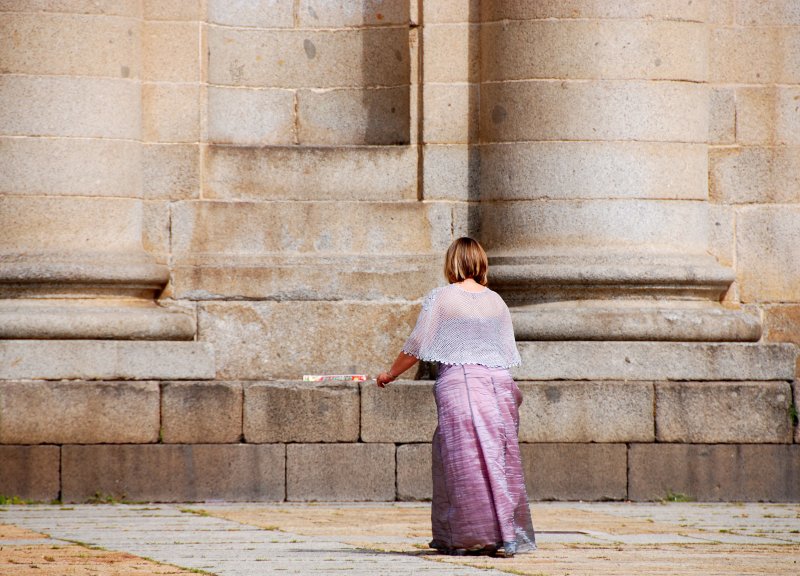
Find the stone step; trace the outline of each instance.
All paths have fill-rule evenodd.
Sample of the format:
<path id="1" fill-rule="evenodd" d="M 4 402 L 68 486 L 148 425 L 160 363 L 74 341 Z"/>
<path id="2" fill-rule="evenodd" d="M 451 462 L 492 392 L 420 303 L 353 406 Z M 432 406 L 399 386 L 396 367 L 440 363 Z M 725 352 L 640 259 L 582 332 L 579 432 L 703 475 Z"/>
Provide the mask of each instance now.
<path id="1" fill-rule="evenodd" d="M 0 340 L 0 380 L 57 380 L 61 379 L 98 380 L 210 379 L 215 377 L 215 367 L 214 352 L 210 344 L 201 342 L 157 341 L 66 340 Z"/>
<path id="2" fill-rule="evenodd" d="M 536 341 L 518 343 L 523 365 L 513 371 L 517 380 L 583 380 L 744 381 L 794 380 L 798 348 L 791 344 L 709 343 L 680 342 L 584 341 Z"/>

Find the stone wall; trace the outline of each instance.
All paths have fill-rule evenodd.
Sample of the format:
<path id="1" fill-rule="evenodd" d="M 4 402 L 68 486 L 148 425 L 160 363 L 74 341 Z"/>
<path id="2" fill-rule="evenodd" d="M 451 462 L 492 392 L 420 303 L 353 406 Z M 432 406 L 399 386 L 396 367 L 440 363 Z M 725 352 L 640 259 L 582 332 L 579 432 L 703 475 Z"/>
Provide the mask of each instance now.
<path id="1" fill-rule="evenodd" d="M 528 2 L 513 0 L 74 0 L 0 1 L 0 356 L 0 494 L 69 501 L 108 497 L 136 500 L 405 500 L 430 496 L 429 459 L 435 413 L 429 380 L 405 381 L 382 391 L 366 385 L 314 385 L 296 381 L 305 373 L 376 373 L 388 366 L 414 324 L 422 295 L 441 282 L 441 255 L 455 236 L 474 235 L 490 249 L 493 285 L 510 303 L 524 364 L 515 374 L 525 395 L 520 432 L 532 499 L 661 499 L 678 492 L 700 500 L 798 500 L 797 352 L 800 336 L 800 10 L 793 0 L 672 0 Z"/>

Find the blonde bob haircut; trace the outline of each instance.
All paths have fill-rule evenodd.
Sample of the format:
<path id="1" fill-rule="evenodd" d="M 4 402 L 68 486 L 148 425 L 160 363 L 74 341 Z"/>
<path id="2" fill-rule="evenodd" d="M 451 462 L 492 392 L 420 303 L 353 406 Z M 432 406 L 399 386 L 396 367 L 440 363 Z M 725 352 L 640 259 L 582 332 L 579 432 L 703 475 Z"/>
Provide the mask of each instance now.
<path id="1" fill-rule="evenodd" d="M 488 260 L 485 252 L 477 241 L 468 237 L 462 237 L 455 240 L 448 249 L 445 256 L 444 273 L 449 283 L 459 282 L 471 278 L 483 286 L 487 285 Z"/>

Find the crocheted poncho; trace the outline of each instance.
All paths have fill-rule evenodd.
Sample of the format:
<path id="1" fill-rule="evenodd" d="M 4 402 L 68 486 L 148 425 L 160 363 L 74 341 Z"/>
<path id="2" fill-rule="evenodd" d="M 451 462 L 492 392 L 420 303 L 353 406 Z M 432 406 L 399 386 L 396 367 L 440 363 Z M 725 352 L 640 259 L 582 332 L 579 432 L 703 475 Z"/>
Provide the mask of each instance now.
<path id="1" fill-rule="evenodd" d="M 469 292 L 455 284 L 433 289 L 425 298 L 415 327 L 403 348 L 403 352 L 422 360 L 448 364 L 478 364 L 490 367 L 501 367 L 506 368 L 519 365 L 521 361 L 515 342 L 510 313 L 502 298 L 492 290 L 486 289 L 480 292 Z"/>

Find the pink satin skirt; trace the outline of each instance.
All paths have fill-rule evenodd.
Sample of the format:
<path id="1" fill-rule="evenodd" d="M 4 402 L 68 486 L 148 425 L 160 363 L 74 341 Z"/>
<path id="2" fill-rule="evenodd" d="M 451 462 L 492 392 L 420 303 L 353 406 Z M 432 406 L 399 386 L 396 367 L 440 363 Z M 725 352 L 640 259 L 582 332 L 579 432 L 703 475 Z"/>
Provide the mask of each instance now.
<path id="1" fill-rule="evenodd" d="M 532 551 L 536 547 L 523 473 L 518 440 L 519 417 L 518 408 L 522 400 L 520 391 L 507 369 L 486 367 L 479 365 L 442 365 L 434 390 L 438 414 L 438 424 L 433 440 L 432 470 L 433 486 L 432 514 L 433 546 L 445 550 L 514 546 L 517 552 Z"/>

